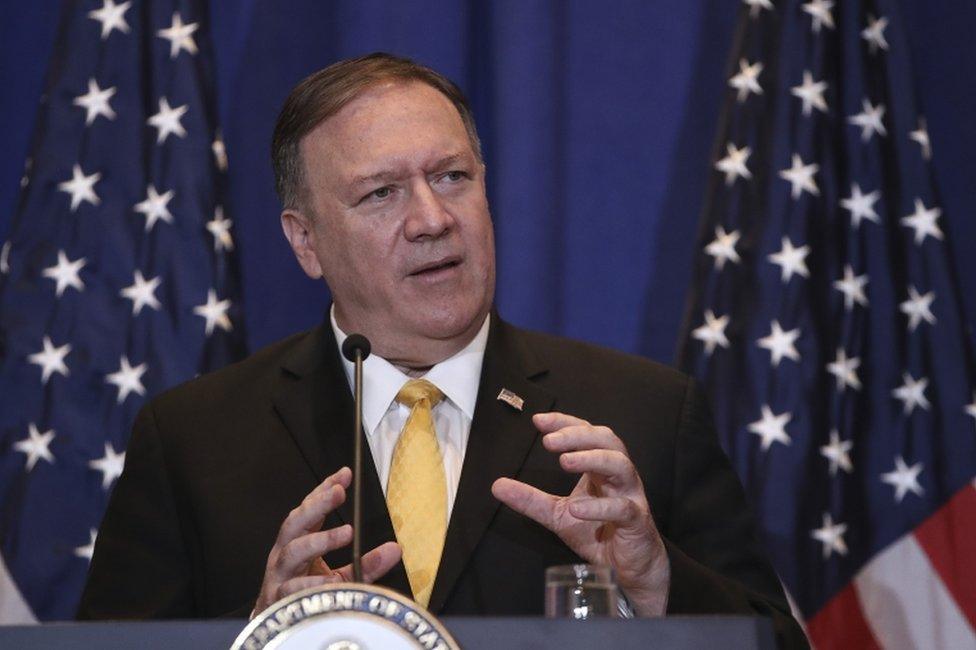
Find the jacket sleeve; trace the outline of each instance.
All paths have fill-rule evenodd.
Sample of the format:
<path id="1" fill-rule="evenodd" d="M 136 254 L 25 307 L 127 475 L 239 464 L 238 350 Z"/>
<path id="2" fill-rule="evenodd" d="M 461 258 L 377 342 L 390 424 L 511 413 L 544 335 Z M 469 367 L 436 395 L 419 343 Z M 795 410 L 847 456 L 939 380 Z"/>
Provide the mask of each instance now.
<path id="1" fill-rule="evenodd" d="M 185 534 L 181 528 L 172 484 L 155 419 L 153 405 L 149 404 L 139 412 L 127 450 L 124 470 L 113 492 L 98 534 L 86 584 L 77 614 L 78 619 L 122 619 L 191 618 L 195 612 Z"/>
<path id="2" fill-rule="evenodd" d="M 809 647 L 799 624 L 792 616 L 779 580 L 768 561 L 757 534 L 756 526 L 739 480 L 717 439 L 710 411 L 702 392 L 694 381 L 689 379 L 682 408 L 675 449 L 671 510 L 666 530 L 661 530 L 671 563 L 671 583 L 668 602 L 668 614 L 734 613 L 763 615 L 772 618 L 779 647 Z"/>

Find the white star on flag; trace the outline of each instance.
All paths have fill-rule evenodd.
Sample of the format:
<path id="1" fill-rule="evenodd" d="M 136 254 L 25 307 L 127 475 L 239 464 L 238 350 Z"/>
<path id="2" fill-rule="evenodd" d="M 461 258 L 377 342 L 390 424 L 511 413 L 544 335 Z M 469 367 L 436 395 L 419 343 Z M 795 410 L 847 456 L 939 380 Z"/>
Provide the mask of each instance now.
<path id="1" fill-rule="evenodd" d="M 874 203 L 880 198 L 880 191 L 876 190 L 868 194 L 863 194 L 859 184 L 852 182 L 851 191 L 851 196 L 847 198 L 841 199 L 840 203 L 843 209 L 850 211 L 852 228 L 857 229 L 860 225 L 862 219 L 866 219 L 875 223 L 880 223 L 880 219 L 874 207 Z"/>
<path id="2" fill-rule="evenodd" d="M 941 209 L 937 207 L 926 209 L 924 204 L 920 198 L 916 198 L 914 203 L 915 205 L 915 212 L 900 219 L 900 223 L 914 230 L 914 243 L 918 245 L 922 244 L 927 236 L 931 236 L 938 240 L 943 240 L 944 236 L 937 222 L 938 219 L 941 215 Z"/>
<path id="3" fill-rule="evenodd" d="M 801 6 L 803 11 L 809 14 L 812 18 L 812 31 L 818 34 L 823 24 L 832 29 L 835 27 L 832 16 L 831 9 L 834 5 L 833 0 L 813 0 Z"/>
<path id="4" fill-rule="evenodd" d="M 910 415 L 916 406 L 920 406 L 924 410 L 930 409 L 930 404 L 925 396 L 924 392 L 928 384 L 928 379 L 924 377 L 916 381 L 909 373 L 905 372 L 903 375 L 904 384 L 892 391 L 893 396 L 900 401 L 902 401 L 904 406 L 903 411 L 905 415 Z"/>
<path id="5" fill-rule="evenodd" d="M 764 93 L 758 82 L 758 76 L 762 71 L 764 66 L 760 61 L 750 65 L 744 57 L 739 63 L 740 71 L 729 80 L 729 85 L 737 90 L 737 101 L 741 103 L 752 93 L 759 95 Z"/>
<path id="6" fill-rule="evenodd" d="M 828 113 L 828 106 L 824 97 L 824 93 L 827 89 L 828 85 L 825 81 L 820 81 L 814 82 L 812 74 L 806 69 L 803 74 L 803 84 L 791 88 L 791 94 L 802 101 L 802 112 L 805 117 L 811 114 L 813 107 L 825 113 Z"/>
<path id="7" fill-rule="evenodd" d="M 735 247 L 740 237 L 739 230 L 734 230 L 730 233 L 726 233 L 722 226 L 716 226 L 715 232 L 716 238 L 705 247 L 705 252 L 709 255 L 714 257 L 714 266 L 717 271 L 723 268 L 726 261 L 730 261 L 734 263 L 739 263 L 740 259 Z"/>
<path id="8" fill-rule="evenodd" d="M 90 562 L 94 554 L 95 556 L 95 541 L 98 537 L 98 532 L 93 528 L 88 528 L 88 536 L 91 538 L 88 543 L 83 546 L 75 546 L 75 555 L 78 557 L 82 557 Z"/>
<path id="9" fill-rule="evenodd" d="M 26 455 L 26 460 L 25 471 L 29 473 L 35 466 L 38 461 L 42 459 L 52 464 L 56 461 L 49 448 L 50 444 L 55 436 L 54 429 L 41 433 L 38 429 L 35 423 L 31 422 L 28 427 L 28 437 L 18 441 L 13 444 L 13 449 Z"/>
<path id="10" fill-rule="evenodd" d="M 884 17 L 875 18 L 872 14 L 868 14 L 868 26 L 861 32 L 861 36 L 868 42 L 871 54 L 875 54 L 879 49 L 888 51 L 889 47 L 884 35 L 884 30 L 888 24 L 888 19 Z"/>
<path id="11" fill-rule="evenodd" d="M 803 277 L 809 277 L 809 271 L 804 260 L 810 251 L 809 246 L 805 245 L 798 248 L 795 248 L 789 238 L 784 236 L 782 239 L 782 247 L 780 251 L 767 256 L 770 262 L 781 266 L 781 281 L 786 284 L 795 273 Z"/>
<path id="12" fill-rule="evenodd" d="M 931 160 L 931 145 L 926 123 L 924 117 L 919 117 L 918 126 L 917 130 L 909 132 L 909 138 L 920 145 L 922 154 L 925 160 Z"/>
<path id="13" fill-rule="evenodd" d="M 232 221 L 224 217 L 222 206 L 216 206 L 215 210 L 214 219 L 206 223 L 207 230 L 214 236 L 214 248 L 215 252 L 219 252 L 223 250 L 233 250 L 233 240 L 230 231 L 232 225 Z"/>
<path id="14" fill-rule="evenodd" d="M 862 112 L 848 117 L 848 123 L 861 127 L 861 138 L 862 142 L 868 142 L 875 132 L 881 136 L 886 136 L 887 132 L 882 122 L 882 119 L 886 109 L 884 105 L 879 103 L 877 106 L 873 106 L 867 98 L 862 99 Z"/>
<path id="15" fill-rule="evenodd" d="M 180 121 L 182 117 L 188 110 L 188 105 L 184 105 L 173 108 L 169 105 L 167 97 L 164 97 L 159 100 L 159 111 L 147 119 L 148 124 L 158 129 L 157 140 L 157 144 L 163 144 L 170 134 L 174 134 L 178 137 L 182 138 L 186 136 L 186 131 Z"/>
<path id="16" fill-rule="evenodd" d="M 117 403 L 121 404 L 129 394 L 134 392 L 139 395 L 145 395 L 145 389 L 141 381 L 141 377 L 148 370 L 148 364 L 145 362 L 134 367 L 131 366 L 127 356 L 123 355 L 120 358 L 120 367 L 118 371 L 106 375 L 105 382 L 116 386 L 118 390 Z"/>
<path id="17" fill-rule="evenodd" d="M 860 364 L 860 358 L 854 357 L 847 359 L 846 352 L 843 348 L 838 348 L 835 360 L 827 365 L 827 371 L 836 378 L 836 388 L 838 392 L 843 391 L 846 386 L 850 386 L 856 390 L 860 390 L 862 386 L 856 371 Z"/>
<path id="18" fill-rule="evenodd" d="M 784 331 L 777 320 L 771 321 L 771 333 L 757 341 L 757 345 L 762 348 L 769 350 L 771 354 L 771 364 L 774 368 L 778 366 L 783 357 L 799 362 L 801 357 L 795 346 L 795 341 L 800 337 L 801 333 L 800 327 L 789 331 Z"/>
<path id="19" fill-rule="evenodd" d="M 976 390 L 973 393 L 973 400 L 970 404 L 965 406 L 964 409 L 967 414 L 975 419 L 973 420 L 976 421 Z"/>
<path id="20" fill-rule="evenodd" d="M 73 261 L 69 260 L 64 251 L 59 249 L 57 264 L 43 269 L 42 274 L 44 277 L 56 280 L 56 295 L 59 299 L 67 287 L 72 287 L 79 291 L 83 291 L 85 286 L 79 275 L 80 270 L 86 265 L 86 258 L 80 258 Z"/>
<path id="21" fill-rule="evenodd" d="M 743 0 L 744 3 L 750 7 L 750 17 L 754 18 L 759 15 L 759 14 L 762 9 L 772 10 L 775 8 L 770 0 Z"/>
<path id="22" fill-rule="evenodd" d="M 8 273 L 10 269 L 9 264 L 9 256 L 12 245 L 9 241 L 3 244 L 2 248 L 0 248 L 0 274 L 4 274 Z"/>
<path id="23" fill-rule="evenodd" d="M 58 184 L 58 190 L 71 194 L 71 212 L 75 211 L 83 201 L 87 201 L 93 205 L 97 205 L 101 202 L 94 190 L 94 185 L 101 179 L 101 173 L 97 172 L 90 175 L 86 176 L 79 165 L 75 164 L 72 171 L 72 179 Z"/>
<path id="24" fill-rule="evenodd" d="M 227 312 L 231 305 L 230 299 L 217 300 L 215 289 L 209 289 L 206 304 L 195 306 L 193 310 L 195 314 L 204 318 L 206 322 L 205 331 L 207 336 L 211 335 L 216 325 L 226 331 L 232 331 L 232 324 L 227 314 Z"/>
<path id="25" fill-rule="evenodd" d="M 147 306 L 154 310 L 159 310 L 161 306 L 154 293 L 161 282 L 161 277 L 156 277 L 147 281 L 139 270 L 135 270 L 133 284 L 124 288 L 120 292 L 120 296 L 133 301 L 132 312 L 134 317 L 139 314 L 144 306 Z"/>
<path id="26" fill-rule="evenodd" d="M 226 171 L 228 166 L 228 161 L 226 152 L 226 148 L 219 131 L 218 131 L 212 144 L 212 150 L 217 168 L 221 171 Z"/>
<path id="27" fill-rule="evenodd" d="M 32 158 L 29 157 L 25 160 L 24 171 L 19 184 L 21 188 L 25 188 L 29 184 L 30 178 L 30 174 L 33 162 Z"/>
<path id="28" fill-rule="evenodd" d="M 56 372 L 66 377 L 70 375 L 69 370 L 64 360 L 67 354 L 69 354 L 72 348 L 71 344 L 66 344 L 56 348 L 48 336 L 44 336 L 43 341 L 43 350 L 28 356 L 29 362 L 42 367 L 41 384 L 46 384 L 51 375 Z"/>
<path id="29" fill-rule="evenodd" d="M 128 1 L 116 5 L 113 0 L 104 0 L 102 8 L 91 11 L 87 14 L 91 19 L 101 22 L 101 39 L 106 40 L 115 28 L 122 33 L 128 33 L 130 28 L 125 18 L 125 14 L 132 2 Z"/>
<path id="30" fill-rule="evenodd" d="M 851 461 L 849 453 L 853 446 L 853 441 L 849 440 L 842 441 L 839 436 L 838 431 L 835 429 L 830 432 L 830 440 L 828 444 L 820 447 L 820 453 L 829 461 L 829 471 L 831 476 L 835 476 L 839 467 L 848 473 L 853 473 L 853 465 Z"/>
<path id="31" fill-rule="evenodd" d="M 909 331 L 913 333 L 922 320 L 934 325 L 937 321 L 930 308 L 936 296 L 933 290 L 925 294 L 919 294 L 913 285 L 908 287 L 909 299 L 899 304 L 899 310 L 909 317 Z"/>
<path id="32" fill-rule="evenodd" d="M 746 166 L 746 162 L 751 153 L 750 147 L 746 146 L 740 149 L 736 148 L 730 141 L 727 145 L 727 156 L 719 160 L 715 164 L 715 168 L 725 174 L 725 182 L 727 186 L 731 186 L 739 176 L 748 180 L 753 176 Z"/>
<path id="33" fill-rule="evenodd" d="M 704 343 L 706 355 L 710 356 L 717 345 L 727 349 L 730 344 L 725 334 L 725 329 L 729 321 L 729 316 L 725 315 L 717 319 L 711 309 L 705 312 L 705 324 L 693 330 L 692 337 Z"/>
<path id="34" fill-rule="evenodd" d="M 114 448 L 110 443 L 106 442 L 104 445 L 104 457 L 95 460 L 89 461 L 88 466 L 92 469 L 102 473 L 102 489 L 107 490 L 112 484 L 122 473 L 125 459 L 125 452 L 117 453 Z"/>
<path id="35" fill-rule="evenodd" d="M 815 539 L 823 544 L 823 559 L 827 560 L 834 551 L 841 555 L 846 555 L 848 551 L 847 547 L 844 541 L 843 536 L 847 529 L 847 525 L 842 523 L 834 524 L 830 513 L 824 513 L 822 520 L 822 528 L 811 530 L 811 538 Z"/>
<path id="36" fill-rule="evenodd" d="M 168 208 L 168 203 L 174 196 L 175 192 L 171 189 L 163 194 L 158 193 L 153 184 L 147 185 L 147 198 L 133 207 L 134 211 L 141 213 L 146 217 L 145 231 L 150 232 L 157 221 L 160 220 L 171 224 L 173 221 L 173 217 Z"/>
<path id="37" fill-rule="evenodd" d="M 923 463 L 920 462 L 908 467 L 903 459 L 900 455 L 895 458 L 895 469 L 890 472 L 881 475 L 881 480 L 886 483 L 895 487 L 895 498 L 896 502 L 900 503 L 908 492 L 912 492 L 918 496 L 922 496 L 924 492 L 918 481 L 918 477 L 923 469 Z"/>
<path id="38" fill-rule="evenodd" d="M 804 190 L 814 195 L 819 195 L 819 189 L 814 179 L 814 175 L 819 169 L 819 165 L 815 163 L 805 165 L 799 155 L 794 153 L 792 156 L 792 167 L 779 171 L 779 176 L 791 184 L 791 195 L 794 200 L 798 199 Z"/>
<path id="39" fill-rule="evenodd" d="M 766 404 L 761 407 L 762 415 L 761 419 L 748 425 L 749 431 L 761 437 L 761 449 L 766 452 L 774 442 L 779 442 L 785 445 L 790 445 L 792 440 L 785 430 L 785 426 L 792 418 L 791 412 L 786 412 L 776 416 Z"/>
<path id="40" fill-rule="evenodd" d="M 189 54 L 193 55 L 197 53 L 197 47 L 192 35 L 199 27 L 199 23 L 194 23 L 184 24 L 178 11 L 173 13 L 171 26 L 156 32 L 159 37 L 170 41 L 170 58 L 175 59 L 181 50 L 186 50 Z"/>
<path id="41" fill-rule="evenodd" d="M 72 101 L 73 105 L 85 108 L 86 112 L 86 117 L 85 122 L 86 126 L 91 125 L 98 116 L 103 116 L 109 120 L 114 120 L 116 117 L 116 113 L 109 104 L 109 100 L 117 91 L 116 87 L 110 87 L 105 89 L 101 89 L 94 78 L 90 78 L 88 82 L 88 93 L 83 95 L 78 96 Z"/>
<path id="42" fill-rule="evenodd" d="M 74 555 L 78 557 L 84 558 L 90 561 L 93 556 L 94 548 L 97 537 L 97 532 L 95 528 L 90 528 L 90 540 L 88 544 L 74 548 Z"/>
<path id="43" fill-rule="evenodd" d="M 850 311 L 853 307 L 854 303 L 867 307 L 869 303 L 864 290 L 865 285 L 869 282 L 868 275 L 855 276 L 851 265 L 847 264 L 844 269 L 844 275 L 843 279 L 832 282 L 832 286 L 844 294 L 844 303 L 846 311 Z"/>

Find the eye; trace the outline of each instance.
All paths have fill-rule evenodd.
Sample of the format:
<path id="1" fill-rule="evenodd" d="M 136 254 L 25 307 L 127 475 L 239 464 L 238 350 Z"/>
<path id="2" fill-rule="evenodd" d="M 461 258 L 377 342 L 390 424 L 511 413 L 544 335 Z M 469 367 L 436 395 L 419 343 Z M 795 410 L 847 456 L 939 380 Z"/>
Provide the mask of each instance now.
<path id="1" fill-rule="evenodd" d="M 460 183 L 460 182 L 470 178 L 470 174 L 463 170 L 450 170 L 439 175 L 436 180 L 450 185 L 454 185 Z"/>
<path id="2" fill-rule="evenodd" d="M 383 186 L 364 195 L 359 201 L 359 203 L 363 203 L 370 201 L 382 200 L 387 199 L 392 193 L 394 189 L 390 186 Z"/>

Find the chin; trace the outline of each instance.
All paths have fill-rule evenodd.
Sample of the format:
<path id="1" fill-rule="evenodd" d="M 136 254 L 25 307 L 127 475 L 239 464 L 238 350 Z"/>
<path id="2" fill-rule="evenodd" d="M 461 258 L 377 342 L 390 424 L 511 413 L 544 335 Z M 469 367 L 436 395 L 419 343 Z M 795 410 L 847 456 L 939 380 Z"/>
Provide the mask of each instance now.
<path id="1" fill-rule="evenodd" d="M 462 335 L 473 327 L 479 327 L 487 310 L 477 308 L 461 309 L 455 307 L 451 309 L 433 309 L 420 316 L 415 323 L 415 330 L 429 338 L 444 340 L 451 339 Z"/>

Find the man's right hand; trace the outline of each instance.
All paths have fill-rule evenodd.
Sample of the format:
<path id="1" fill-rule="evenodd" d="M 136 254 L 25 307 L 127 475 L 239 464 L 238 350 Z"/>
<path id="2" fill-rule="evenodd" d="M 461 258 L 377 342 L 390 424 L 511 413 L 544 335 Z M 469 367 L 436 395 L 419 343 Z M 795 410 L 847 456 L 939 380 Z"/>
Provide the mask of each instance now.
<path id="1" fill-rule="evenodd" d="M 352 542 L 352 527 L 348 525 L 321 531 L 325 517 L 346 500 L 346 491 L 352 479 L 352 471 L 346 466 L 327 478 L 308 495 L 298 507 L 291 511 L 282 524 L 276 541 L 269 554 L 262 586 L 255 607 L 255 613 L 262 611 L 276 601 L 302 589 L 334 582 L 353 581 L 352 564 L 337 569 L 330 568 L 321 557 L 325 554 Z M 387 573 L 401 559 L 401 550 L 397 542 L 386 542 L 362 556 L 363 581 L 373 582 Z"/>

